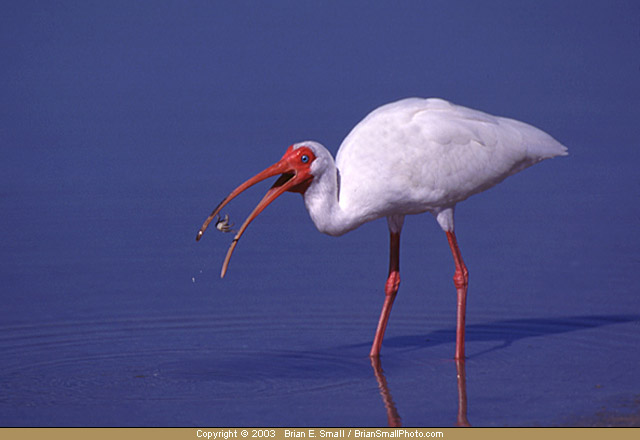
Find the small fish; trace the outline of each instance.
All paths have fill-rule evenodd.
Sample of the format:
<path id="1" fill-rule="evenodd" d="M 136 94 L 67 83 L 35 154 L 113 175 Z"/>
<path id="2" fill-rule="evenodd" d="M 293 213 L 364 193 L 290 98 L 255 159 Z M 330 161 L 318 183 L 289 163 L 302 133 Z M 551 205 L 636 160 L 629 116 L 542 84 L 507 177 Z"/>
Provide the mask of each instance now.
<path id="1" fill-rule="evenodd" d="M 217 229 L 225 233 L 234 232 L 231 228 L 234 226 L 234 223 L 229 224 L 229 218 L 227 214 L 223 219 L 219 215 L 215 225 Z"/>

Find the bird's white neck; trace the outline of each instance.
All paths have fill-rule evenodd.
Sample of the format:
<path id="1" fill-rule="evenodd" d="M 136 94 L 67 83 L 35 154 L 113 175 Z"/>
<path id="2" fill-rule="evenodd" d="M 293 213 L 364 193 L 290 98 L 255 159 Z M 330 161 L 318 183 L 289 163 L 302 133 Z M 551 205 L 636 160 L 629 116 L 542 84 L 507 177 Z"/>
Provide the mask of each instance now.
<path id="1" fill-rule="evenodd" d="M 340 190 L 340 185 L 339 172 L 332 157 L 323 157 L 322 171 L 315 175 L 312 182 L 303 195 L 305 205 L 313 222 L 318 230 L 323 233 L 334 236 L 339 236 L 356 228 L 364 223 L 363 219 L 345 209 L 339 204 Z"/>

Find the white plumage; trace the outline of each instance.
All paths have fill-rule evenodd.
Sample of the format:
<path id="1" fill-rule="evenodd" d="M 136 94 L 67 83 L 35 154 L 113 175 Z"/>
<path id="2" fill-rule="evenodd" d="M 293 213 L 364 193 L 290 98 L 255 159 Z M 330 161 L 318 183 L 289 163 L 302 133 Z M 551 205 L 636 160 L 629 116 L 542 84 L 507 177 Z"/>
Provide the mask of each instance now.
<path id="1" fill-rule="evenodd" d="M 447 235 L 456 266 L 454 280 L 458 294 L 458 311 L 456 359 L 464 359 L 464 319 L 468 273 L 460 254 L 454 232 L 453 210 L 456 204 L 472 195 L 490 188 L 511 175 L 544 159 L 567 154 L 567 149 L 548 134 L 526 123 L 455 105 L 441 99 L 408 98 L 382 106 L 372 112 L 356 125 L 342 143 L 335 160 L 326 148 L 312 140 L 291 145 L 281 160 L 238 187 L 219 204 L 198 233 L 198 240 L 209 223 L 229 201 L 250 186 L 270 176 L 282 174 L 238 231 L 223 265 L 223 276 L 236 243 L 250 222 L 272 201 L 286 190 L 301 192 L 312 220 L 319 231 L 338 237 L 368 221 L 387 216 L 391 237 L 389 277 L 385 288 L 386 298 L 370 356 L 378 356 L 389 313 L 399 285 L 399 237 L 405 215 L 431 212 Z"/>
<path id="2" fill-rule="evenodd" d="M 310 141 L 298 143 L 294 147 L 309 146 L 320 160 L 311 170 L 314 180 L 304 195 L 305 203 L 313 221 L 320 231 L 332 235 L 341 235 L 367 222 L 384 216 L 428 212 L 437 215 L 472 195 L 490 188 L 511 175 L 544 159 L 559 155 L 566 155 L 566 148 L 543 131 L 519 121 L 494 116 L 437 99 L 409 98 L 377 108 L 353 128 L 340 147 L 334 165 L 330 153 L 320 144 Z M 451 213 L 441 215 L 443 230 L 452 230 Z M 333 166 L 337 166 L 339 178 L 334 176 Z"/>

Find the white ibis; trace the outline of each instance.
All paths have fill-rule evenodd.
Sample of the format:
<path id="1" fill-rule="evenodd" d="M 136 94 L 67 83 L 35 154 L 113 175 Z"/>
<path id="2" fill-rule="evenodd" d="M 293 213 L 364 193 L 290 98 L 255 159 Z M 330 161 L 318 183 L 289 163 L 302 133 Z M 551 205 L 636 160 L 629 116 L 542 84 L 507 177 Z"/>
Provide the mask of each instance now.
<path id="1" fill-rule="evenodd" d="M 464 335 L 468 271 L 461 256 L 454 231 L 454 209 L 456 204 L 499 183 L 507 177 L 544 159 L 567 154 L 567 149 L 548 134 L 528 124 L 456 105 L 440 99 L 408 98 L 379 107 L 357 124 L 342 143 L 335 160 L 325 147 L 313 140 L 292 144 L 279 161 L 240 185 L 222 200 L 205 222 L 195 238 L 199 240 L 209 224 L 227 203 L 249 187 L 271 176 L 280 176 L 238 230 L 224 260 L 221 277 L 225 275 L 234 248 L 250 222 L 274 200 L 286 191 L 301 193 L 312 220 L 319 231 L 334 236 L 339 236 L 367 222 L 386 216 L 390 233 L 390 255 L 389 272 L 385 287 L 385 298 L 370 355 L 378 358 L 391 309 L 399 287 L 399 251 L 400 235 L 405 215 L 430 212 L 445 232 L 452 252 L 455 265 L 454 282 L 457 292 L 456 359 L 464 359 Z M 227 227 L 226 220 L 221 220 L 221 231 Z"/>

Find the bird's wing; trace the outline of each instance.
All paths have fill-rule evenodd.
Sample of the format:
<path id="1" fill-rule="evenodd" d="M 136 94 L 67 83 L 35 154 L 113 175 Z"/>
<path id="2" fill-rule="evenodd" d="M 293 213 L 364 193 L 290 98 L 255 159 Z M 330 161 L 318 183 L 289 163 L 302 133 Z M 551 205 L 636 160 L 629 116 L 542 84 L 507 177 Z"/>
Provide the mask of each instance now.
<path id="1" fill-rule="evenodd" d="M 408 209 L 422 211 L 455 204 L 471 195 L 489 188 L 511 175 L 545 158 L 565 153 L 566 149 L 550 136 L 534 127 L 518 121 L 494 116 L 437 99 L 410 98 L 381 107 L 370 114 L 352 130 L 343 143 L 335 160 L 341 176 L 340 204 L 364 203 L 368 207 L 383 207 L 396 211 L 404 206 Z"/>

